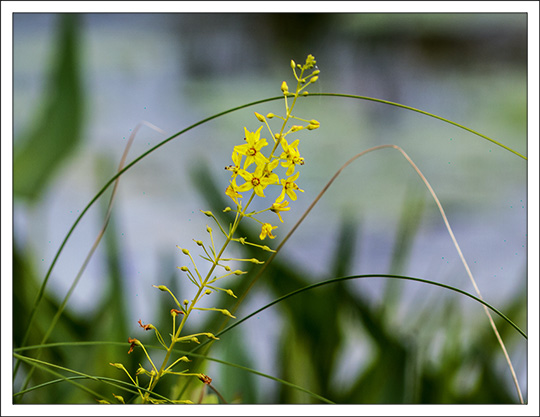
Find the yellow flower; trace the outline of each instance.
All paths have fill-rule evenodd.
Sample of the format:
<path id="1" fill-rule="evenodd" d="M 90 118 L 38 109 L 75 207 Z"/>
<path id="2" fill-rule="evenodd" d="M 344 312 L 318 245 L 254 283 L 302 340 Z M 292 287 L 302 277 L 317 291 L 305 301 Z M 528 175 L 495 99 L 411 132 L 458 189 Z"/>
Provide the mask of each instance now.
<path id="1" fill-rule="evenodd" d="M 270 209 L 272 211 L 277 214 L 281 222 L 283 222 L 283 220 L 280 213 L 282 211 L 289 211 L 291 207 L 287 207 L 289 203 L 288 201 L 284 201 L 283 203 L 279 203 L 275 202 Z"/>
<path id="2" fill-rule="evenodd" d="M 262 226 L 261 230 L 260 239 L 263 240 L 264 240 L 266 236 L 267 236 L 272 239 L 273 239 L 277 236 L 272 235 L 272 230 L 276 228 L 277 228 L 277 226 L 273 226 L 269 223 L 264 223 Z"/>
<path id="3" fill-rule="evenodd" d="M 235 165 L 230 165 L 225 167 L 225 169 L 231 171 L 232 175 L 233 183 L 236 184 L 236 176 L 238 175 L 238 171 L 241 169 L 240 166 L 242 158 L 242 155 L 238 154 L 237 152 L 233 150 L 232 157 L 231 157 L 234 164 Z"/>
<path id="4" fill-rule="evenodd" d="M 295 175 L 290 177 L 286 179 L 281 179 L 281 183 L 283 187 L 282 191 L 280 195 L 276 200 L 276 203 L 280 203 L 284 199 L 286 193 L 294 202 L 297 198 L 295 191 L 296 190 L 304 193 L 304 190 L 299 189 L 298 185 L 294 181 L 300 176 L 298 171 Z"/>
<path id="5" fill-rule="evenodd" d="M 262 126 L 255 132 L 249 132 L 245 127 L 245 139 L 247 143 L 243 145 L 235 146 L 233 153 L 236 152 L 241 155 L 246 155 L 246 160 L 244 165 L 244 169 L 246 169 L 254 162 L 258 165 L 263 165 L 268 162 L 268 159 L 260 152 L 261 148 L 268 145 L 266 139 L 260 139 L 260 133 Z"/>
<path id="6" fill-rule="evenodd" d="M 284 138 L 281 140 L 281 144 L 284 151 L 280 157 L 280 159 L 285 160 L 282 164 L 283 167 L 288 168 L 286 173 L 287 177 L 293 174 L 296 165 L 304 165 L 304 158 L 300 157 L 298 149 L 299 140 L 298 139 L 289 145 L 288 145 L 286 140 Z"/>
<path id="7" fill-rule="evenodd" d="M 237 188 L 236 191 L 240 192 L 244 192 L 253 189 L 258 196 L 264 198 L 265 196 L 263 192 L 264 188 L 270 184 L 277 182 L 277 175 L 273 174 L 266 176 L 264 172 L 264 165 L 258 165 L 254 173 L 247 172 L 243 169 L 239 170 L 239 174 L 246 182 Z"/>
<path id="8" fill-rule="evenodd" d="M 235 203 L 238 207 L 241 205 L 238 199 L 238 198 L 242 198 L 242 195 L 237 192 L 237 187 L 231 181 L 231 183 L 227 188 L 225 192 L 225 194 L 231 198 Z"/>
<path id="9" fill-rule="evenodd" d="M 267 164 L 264 170 L 263 176 L 269 180 L 271 184 L 275 183 L 279 183 L 279 179 L 278 175 L 272 172 L 277 166 L 280 160 L 276 159 L 275 160 Z"/>

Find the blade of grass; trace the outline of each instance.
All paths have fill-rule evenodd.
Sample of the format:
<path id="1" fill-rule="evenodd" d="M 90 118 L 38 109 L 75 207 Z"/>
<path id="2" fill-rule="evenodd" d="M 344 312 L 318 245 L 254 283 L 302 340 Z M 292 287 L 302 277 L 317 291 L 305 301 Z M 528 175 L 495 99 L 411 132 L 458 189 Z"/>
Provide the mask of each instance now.
<path id="1" fill-rule="evenodd" d="M 485 307 L 490 309 L 508 323 L 526 339 L 527 339 L 526 333 L 510 319 L 500 311 L 482 299 L 471 294 L 461 289 L 434 281 L 413 277 L 400 275 L 384 274 L 367 274 L 365 275 L 355 275 L 335 278 L 315 283 L 291 292 L 269 303 L 250 314 L 236 321 L 226 328 L 216 333 L 215 336 L 218 337 L 231 330 L 250 318 L 260 313 L 266 309 L 286 299 L 312 289 L 322 286 L 344 281 L 356 279 L 375 278 L 382 278 L 415 281 L 436 286 L 450 290 L 466 296 L 476 301 Z M 212 341 L 208 341 L 197 346 L 192 352 L 203 346 Z"/>
<path id="2" fill-rule="evenodd" d="M 304 392 L 321 401 L 332 404 L 333 402 L 325 398 L 302 387 L 279 378 L 230 362 L 178 349 L 173 350 L 181 355 L 188 354 L 192 356 L 206 359 L 211 361 L 229 366 L 275 381 L 279 383 Z M 44 367 L 48 366 L 60 369 L 77 374 L 79 378 L 91 379 L 106 382 L 114 382 L 113 386 L 132 392 L 128 389 L 117 384 L 122 384 L 132 388 L 133 384 L 110 378 L 89 375 L 53 364 L 41 361 L 14 353 L 14 355 L 24 361 L 37 363 Z M 93 341 L 91 342 L 61 342 L 17 348 L 18 352 L 28 350 L 37 349 L 60 346 L 83 346 L 106 345 L 122 345 L 129 346 L 129 343 L 100 341 Z M 15 397 L 29 391 L 46 386 L 59 381 L 49 381 L 42 384 L 14 394 Z M 144 345 L 148 348 L 163 350 L 163 347 L 158 345 Z M 172 401 L 165 397 L 154 392 L 151 393 L 165 400 Z M 69 379 L 53 371 L 54 374 L 61 377 L 60 380 L 63 381 Z M 150 392 L 142 387 L 137 387 L 137 389 Z"/>
<path id="3" fill-rule="evenodd" d="M 393 106 L 413 111 L 439 120 L 465 130 L 491 142 L 516 155 L 527 161 L 527 157 L 507 146 L 493 139 L 474 130 L 445 118 L 436 115 L 423 110 L 398 103 L 371 97 L 346 94 L 333 93 L 311 93 L 307 96 L 314 96 L 337 97 L 350 98 L 371 101 Z"/>

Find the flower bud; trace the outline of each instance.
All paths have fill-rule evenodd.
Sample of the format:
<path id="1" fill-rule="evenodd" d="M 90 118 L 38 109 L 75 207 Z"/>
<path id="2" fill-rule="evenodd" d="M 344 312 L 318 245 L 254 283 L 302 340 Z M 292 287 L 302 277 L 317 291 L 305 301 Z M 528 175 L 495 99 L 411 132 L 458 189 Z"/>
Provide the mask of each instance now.
<path id="1" fill-rule="evenodd" d="M 199 246 L 203 246 L 203 242 L 202 241 L 193 239 L 195 243 Z"/>
<path id="2" fill-rule="evenodd" d="M 288 86 L 286 82 L 284 81 L 283 80 L 281 87 L 281 91 L 285 94 L 289 93 L 288 92 Z"/>
<path id="3" fill-rule="evenodd" d="M 259 121 L 264 123 L 265 121 L 265 120 L 264 116 L 256 112 L 254 113 L 257 118 Z"/>
<path id="4" fill-rule="evenodd" d="M 296 65 L 295 61 L 293 60 L 291 60 L 290 65 L 293 70 L 295 69 Z"/>
<path id="5" fill-rule="evenodd" d="M 269 119 L 271 119 L 276 116 L 272 113 L 269 113 L 265 116 Z"/>
<path id="6" fill-rule="evenodd" d="M 205 292 L 206 295 L 209 295 L 213 292 L 209 289 L 207 289 Z"/>
<path id="7" fill-rule="evenodd" d="M 291 132 L 295 132 L 303 129 L 304 128 L 303 126 L 295 125 L 291 127 Z"/>
<path id="8" fill-rule="evenodd" d="M 315 76 L 310 79 L 310 83 L 313 83 L 317 81 L 318 80 L 318 76 Z"/>
<path id="9" fill-rule="evenodd" d="M 208 233 L 212 233 L 212 228 L 211 227 L 207 225 L 206 229 Z"/>
<path id="10" fill-rule="evenodd" d="M 176 267 L 178 268 L 184 272 L 188 272 L 189 270 L 190 269 L 186 266 L 181 266 L 183 267 Z"/>

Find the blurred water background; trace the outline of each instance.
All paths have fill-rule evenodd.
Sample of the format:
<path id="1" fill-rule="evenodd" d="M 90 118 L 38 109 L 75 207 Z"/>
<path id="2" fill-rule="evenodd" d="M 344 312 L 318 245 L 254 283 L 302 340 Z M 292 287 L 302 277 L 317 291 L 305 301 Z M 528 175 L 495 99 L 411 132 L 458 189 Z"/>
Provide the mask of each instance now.
<path id="1" fill-rule="evenodd" d="M 282 14 L 93 14 L 76 15 L 71 30 L 76 74 L 72 84 L 80 87 L 76 103 L 64 109 L 65 129 L 75 119 L 74 143 L 51 143 L 31 158 L 67 151 L 64 159 L 55 160 L 37 186 L 16 187 L 36 161 L 31 159 L 20 172 L 15 165 L 14 246 L 39 281 L 45 275 L 64 236 L 84 206 L 114 173 L 130 134 L 139 122 L 146 120 L 168 133 L 163 135 L 145 126 L 137 133 L 128 161 L 176 132 L 208 116 L 251 101 L 279 95 L 282 80 L 292 83 L 289 61 L 303 62 L 308 53 L 314 55 L 321 73 L 311 92 L 335 92 L 375 97 L 426 110 L 476 130 L 527 155 L 527 14 Z M 523 159 L 466 131 L 410 111 L 367 101 L 312 96 L 299 102 L 296 115 L 320 120 L 321 129 L 298 134 L 305 163 L 300 179 L 303 190 L 277 230 L 276 243 L 285 235 L 333 173 L 351 156 L 377 144 L 395 144 L 403 148 L 423 172 L 438 195 L 485 299 L 497 307 L 526 304 L 527 262 L 527 164 Z M 222 190 L 229 179 L 222 168 L 230 163 L 231 148 L 242 140 L 244 126 L 253 131 L 260 126 L 252 111 L 283 113 L 281 100 L 229 114 L 195 129 L 165 145 L 133 167 L 121 179 L 108 236 L 115 240 L 123 289 L 117 296 L 127 319 L 126 334 L 118 335 L 117 342 L 139 333 L 137 320 L 156 321 L 165 296 L 150 286 L 181 277 L 175 267 L 185 263 L 175 245 L 191 247 L 193 237 L 201 240 L 208 219 L 198 211 L 209 207 L 198 179 L 212 178 Z M 365 155 L 346 170 L 289 241 L 279 258 L 312 282 L 335 277 L 333 261 L 343 224 L 356 236 L 351 273 L 395 273 L 434 280 L 474 292 L 436 206 L 415 172 L 395 150 L 385 150 Z M 46 96 L 52 94 L 50 76 L 62 58 L 61 33 L 66 15 L 21 13 L 13 19 L 14 160 L 46 113 Z M 408 337 L 417 337 L 435 353 L 449 313 L 463 324 L 462 343 L 482 329 L 489 338 L 486 316 L 476 303 L 438 289 L 408 282 L 391 290 L 386 281 L 373 279 L 347 284 L 347 291 L 363 295 L 371 304 L 392 309 L 391 324 Z M 62 300 L 102 225 L 107 194 L 86 215 L 67 244 L 53 272 L 48 289 L 51 298 Z M 109 249 L 102 244 L 92 259 L 68 305 L 69 314 L 79 318 L 94 314 L 110 291 Z M 279 359 L 275 344 L 288 319 L 270 309 L 244 325 L 248 349 L 257 360 L 259 370 L 272 374 Z M 354 338 L 340 348 L 347 360 L 337 367 L 335 384 L 347 384 L 375 353 L 361 333 L 349 329 Z M 509 348 L 523 389 L 527 392 L 527 343 L 511 335 Z M 400 265 L 393 263 L 401 220 L 419 213 L 413 240 L 406 245 Z M 274 297 L 261 287 L 241 310 L 246 314 Z M 274 384 L 259 380 L 260 401 L 273 401 Z M 511 391 L 513 387 L 501 354 L 493 364 Z M 526 330 L 525 309 L 512 318 Z M 450 308 L 436 314 L 434 306 Z"/>

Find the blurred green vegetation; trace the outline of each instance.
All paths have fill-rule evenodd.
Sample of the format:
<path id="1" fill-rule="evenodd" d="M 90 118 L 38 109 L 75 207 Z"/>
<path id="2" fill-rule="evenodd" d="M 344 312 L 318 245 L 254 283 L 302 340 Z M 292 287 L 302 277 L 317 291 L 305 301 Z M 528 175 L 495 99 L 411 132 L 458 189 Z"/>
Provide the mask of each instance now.
<path id="1" fill-rule="evenodd" d="M 301 386 L 337 403 L 348 404 L 511 404 L 517 402 L 505 368 L 502 373 L 495 365 L 502 354 L 488 326 L 465 343 L 461 337 L 467 325 L 451 314 L 459 300 L 450 300 L 438 307 L 436 299 L 419 312 L 412 327 L 427 335 L 442 330 L 446 335 L 436 362 L 426 356 L 425 337 L 396 328 L 393 308 L 373 303 L 346 283 L 337 283 L 297 295 L 273 307 L 283 319 L 283 328 L 276 346 L 277 367 L 271 375 Z M 81 319 L 66 311 L 49 342 L 127 341 L 127 320 L 132 320 L 122 302 L 124 280 L 119 260 L 123 252 L 114 238 L 116 225 L 113 217 L 104 242 L 109 286 L 105 297 L 92 315 Z M 111 345 L 54 347 L 43 349 L 43 360 L 92 375 L 126 379 L 122 372 L 110 366 L 108 362 L 121 362 L 132 372 L 147 362 L 139 348 L 127 356 L 128 342 L 123 346 Z M 279 384 L 274 396 L 261 392 L 255 375 L 224 365 L 218 365 L 212 375 L 216 387 L 228 401 L 244 403 L 318 403 L 310 395 Z M 255 285 L 253 295 L 260 290 L 273 299 L 327 277 L 306 277 L 300 265 L 280 260 L 278 255 Z M 400 272 L 408 250 L 414 242 L 422 204 L 417 196 L 412 195 L 405 203 L 395 242 L 394 255 L 390 268 L 395 274 Z M 207 355 L 257 370 L 257 358 L 243 341 L 251 337 L 241 326 L 225 334 L 209 350 Z M 27 267 L 22 253 L 14 251 L 14 280 L 18 283 L 14 296 L 14 317 L 17 323 L 25 323 L 38 283 L 35 272 Z M 351 342 L 350 329 L 359 329 L 373 353 L 365 366 L 345 385 L 339 381 L 339 366 L 348 360 L 342 348 Z M 357 253 L 356 243 L 360 240 L 361 226 L 344 222 L 341 226 L 333 261 L 334 277 L 355 273 L 349 267 Z M 91 403 L 96 400 L 65 381 L 27 393 L 22 403 Z M 192 177 L 204 194 L 210 209 L 218 214 L 227 204 L 212 178 L 207 175 L 208 167 L 200 166 Z M 29 345 L 39 342 L 59 305 L 47 296 L 32 330 Z M 177 388 L 164 382 L 155 391 L 167 396 L 174 392 L 194 396 L 199 383 L 189 378 L 188 391 L 180 384 Z M 223 327 L 222 315 L 207 314 L 203 324 L 185 331 L 217 331 Z M 526 310 L 519 298 L 512 303 L 499 307 L 519 323 L 524 320 Z M 96 381 L 82 381 L 85 385 L 115 402 L 110 393 L 130 396 L 114 388 Z M 169 300 L 155 307 L 161 318 L 155 324 L 165 334 L 170 325 Z M 178 289 L 178 280 L 174 276 L 175 267 L 170 260 L 163 259 L 163 269 L 170 272 L 169 278 L 162 276 L 162 282 L 174 291 Z M 510 344 L 519 340 L 519 334 L 499 319 L 498 324 L 505 341 Z M 399 283 L 389 281 L 386 286 L 389 303 L 399 303 Z M 33 376 L 29 387 L 55 379 L 38 369 Z M 260 232 L 242 224 L 238 234 L 254 241 Z M 229 285 L 238 296 L 245 292 L 250 280 L 239 280 Z M 261 252 L 246 245 L 241 247 L 244 258 L 261 257 Z M 207 371 L 209 364 L 193 357 L 190 370 Z M 23 327 L 14 325 L 14 346 L 19 346 Z M 152 334 L 148 333 L 136 336 L 149 345 L 157 344 Z M 231 306 L 231 297 L 222 297 L 215 305 Z M 255 275 L 257 268 L 253 266 L 250 277 Z M 223 222 L 231 220 L 224 213 Z M 22 376 L 28 369 L 24 364 Z"/>

